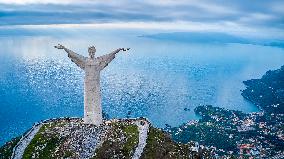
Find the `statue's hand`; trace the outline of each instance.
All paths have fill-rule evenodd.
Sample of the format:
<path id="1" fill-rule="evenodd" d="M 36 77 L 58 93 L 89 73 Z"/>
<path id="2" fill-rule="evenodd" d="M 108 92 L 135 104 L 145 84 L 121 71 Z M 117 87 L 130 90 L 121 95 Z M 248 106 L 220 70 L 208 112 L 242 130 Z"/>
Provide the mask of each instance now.
<path id="1" fill-rule="evenodd" d="M 59 44 L 56 46 L 54 46 L 55 48 L 60 49 L 64 49 L 65 47 L 63 45 Z"/>
<path id="2" fill-rule="evenodd" d="M 126 51 L 130 50 L 130 48 L 122 48 L 122 51 Z"/>

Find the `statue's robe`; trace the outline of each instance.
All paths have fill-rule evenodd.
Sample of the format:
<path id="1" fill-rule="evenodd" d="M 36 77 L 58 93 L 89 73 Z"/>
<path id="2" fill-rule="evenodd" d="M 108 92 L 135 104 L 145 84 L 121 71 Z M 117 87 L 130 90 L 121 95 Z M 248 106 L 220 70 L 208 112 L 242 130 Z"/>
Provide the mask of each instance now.
<path id="1" fill-rule="evenodd" d="M 96 58 L 88 58 L 81 55 L 77 54 L 70 50 L 66 49 L 68 56 L 71 60 L 73 62 L 79 67 L 84 70 L 85 74 L 84 85 L 84 123 L 89 124 L 99 125 L 102 124 L 102 112 L 101 101 L 100 80 L 100 72 L 114 59 L 117 52 L 113 52 Z"/>

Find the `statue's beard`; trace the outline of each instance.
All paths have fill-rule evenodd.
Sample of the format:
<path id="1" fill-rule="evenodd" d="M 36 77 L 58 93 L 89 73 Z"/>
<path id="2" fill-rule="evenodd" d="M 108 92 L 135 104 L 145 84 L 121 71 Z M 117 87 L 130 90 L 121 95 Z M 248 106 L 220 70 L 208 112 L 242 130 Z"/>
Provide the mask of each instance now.
<path id="1" fill-rule="evenodd" d="M 90 54 L 90 58 L 94 59 L 95 55 L 96 54 Z"/>

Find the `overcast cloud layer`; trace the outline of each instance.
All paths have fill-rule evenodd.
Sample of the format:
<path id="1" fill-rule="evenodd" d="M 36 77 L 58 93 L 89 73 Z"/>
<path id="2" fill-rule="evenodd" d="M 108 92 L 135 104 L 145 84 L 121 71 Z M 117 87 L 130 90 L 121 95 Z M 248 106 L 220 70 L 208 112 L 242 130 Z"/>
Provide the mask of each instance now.
<path id="1" fill-rule="evenodd" d="M 96 1 L 85 0 L 81 1 L 69 0 L 0 0 L 0 25 L 39 25 L 54 24 L 97 24 L 108 23 L 117 24 L 130 23 L 134 26 L 134 24 L 145 25 L 145 27 L 160 27 L 184 29 L 183 30 L 201 27 L 204 30 L 210 31 L 239 32 L 253 33 L 255 35 L 261 34 L 277 38 L 283 38 L 284 34 L 283 30 L 284 26 L 284 1 L 270 0 L 271 1 L 263 0 L 254 1 L 240 0 L 231 1 L 219 0 L 205 0 L 201 1 L 193 0 L 182 0 L 178 1 L 162 0 L 146 0 L 142 1 L 134 0 L 119 0 Z M 174 25 L 181 24 L 181 26 Z"/>

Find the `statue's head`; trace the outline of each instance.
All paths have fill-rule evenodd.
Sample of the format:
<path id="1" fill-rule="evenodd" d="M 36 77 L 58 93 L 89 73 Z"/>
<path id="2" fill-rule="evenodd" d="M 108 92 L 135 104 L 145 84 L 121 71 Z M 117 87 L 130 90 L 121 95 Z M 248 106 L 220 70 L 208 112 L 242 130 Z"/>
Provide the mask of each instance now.
<path id="1" fill-rule="evenodd" d="M 92 46 L 88 48 L 88 50 L 90 58 L 92 58 L 92 60 L 95 56 L 96 48 L 93 46 Z"/>

